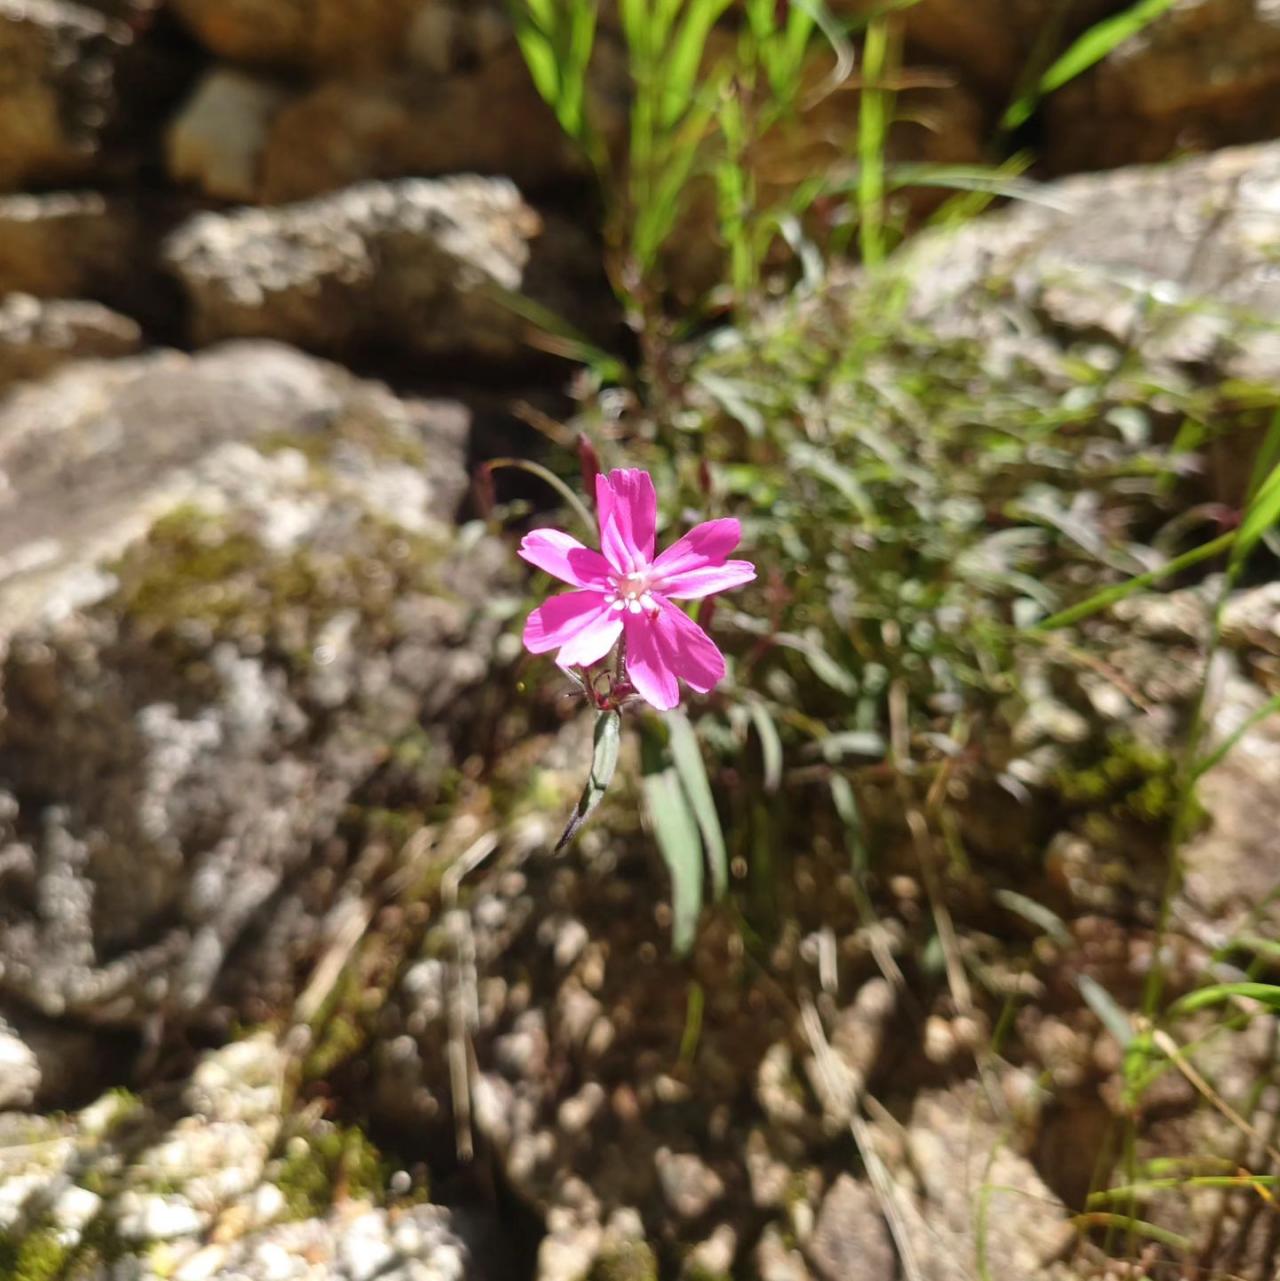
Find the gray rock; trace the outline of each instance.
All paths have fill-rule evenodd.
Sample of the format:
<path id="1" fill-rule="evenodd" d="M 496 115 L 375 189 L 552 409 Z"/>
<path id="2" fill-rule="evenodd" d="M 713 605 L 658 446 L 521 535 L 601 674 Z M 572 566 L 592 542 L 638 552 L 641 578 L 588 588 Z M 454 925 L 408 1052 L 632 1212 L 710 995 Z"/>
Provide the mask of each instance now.
<path id="1" fill-rule="evenodd" d="M 193 184 L 217 199 L 252 202 L 258 192 L 260 161 L 272 121 L 289 96 L 286 90 L 269 80 L 226 68 L 218 68 L 207 74 L 169 126 L 166 139 L 167 170 L 177 182 Z"/>
<path id="2" fill-rule="evenodd" d="M 946 1091 L 925 1091 L 916 1096 L 906 1134 L 910 1167 L 918 1184 L 913 1195 L 899 1196 L 898 1202 L 912 1250 L 927 1281 L 953 1281 L 959 1267 L 971 1268 L 983 1250 L 985 1267 L 993 1277 L 1039 1277 L 1076 1236 L 1068 1212 L 1029 1162 L 1009 1147 L 1000 1122 L 992 1117 L 977 1085 L 971 1083 Z M 912 1181 L 905 1177 L 898 1187 L 905 1191 Z"/>
<path id="3" fill-rule="evenodd" d="M 548 228 L 508 181 L 473 177 L 362 184 L 332 196 L 285 207 L 201 215 L 175 233 L 166 248 L 167 260 L 189 295 L 196 341 L 203 343 L 234 336 L 270 336 L 327 354 L 376 345 L 419 356 L 463 355 L 509 359 L 523 352 L 526 323 L 501 297 L 524 294 L 572 319 L 582 320 L 580 299 L 575 303 L 571 282 L 583 261 L 577 239 L 558 223 Z"/>
<path id="4" fill-rule="evenodd" d="M 869 1186 L 848 1175 L 840 1175 L 824 1197 L 812 1235 L 805 1245 L 805 1251 L 818 1276 L 824 1281 L 844 1281 L 855 1276 L 861 1281 L 891 1281 L 896 1273 L 896 1259 L 882 1213 Z"/>
<path id="5" fill-rule="evenodd" d="M 13 381 L 39 378 L 66 361 L 77 358 L 123 356 L 136 352 L 141 344 L 141 330 L 135 321 L 96 303 L 76 300 L 41 300 L 25 294 L 13 293 L 0 297 L 0 388 Z"/>
<path id="6" fill-rule="evenodd" d="M 1223 151 L 1176 165 L 1130 169 L 1063 180 L 1043 188 L 1044 203 L 1021 203 L 952 232 L 924 235 L 909 248 L 899 264 L 911 283 L 910 311 L 945 337 L 972 338 L 988 343 L 992 361 L 1036 358 L 1035 334 L 1047 332 L 1102 339 L 1121 348 L 1135 346 L 1146 371 L 1212 370 L 1216 376 L 1263 382 L 1280 380 L 1280 274 L 1274 265 L 1274 207 L 1280 199 L 1280 144 Z"/>
<path id="7" fill-rule="evenodd" d="M 0 1111 L 30 1107 L 35 1100 L 41 1083 L 41 1074 L 38 1060 L 35 1055 L 7 1023 L 0 1019 Z"/>
<path id="8" fill-rule="evenodd" d="M 724 1182 L 709 1165 L 693 1153 L 674 1153 L 664 1148 L 655 1153 L 655 1164 L 663 1195 L 672 1212 L 682 1219 L 695 1219 L 705 1214 L 724 1193 Z"/>
<path id="9" fill-rule="evenodd" d="M 327 840 L 356 790 L 400 735 L 425 733 L 424 783 L 448 752 L 432 721 L 446 707 L 456 728 L 462 694 L 482 677 L 496 622 L 486 616 L 498 557 L 483 539 L 466 552 L 453 547 L 452 514 L 466 480 L 461 461 L 468 415 L 459 405 L 407 402 L 284 347 L 236 344 L 192 358 L 172 353 L 69 366 L 45 383 L 20 386 L 0 410 L 0 612 L 5 620 L 0 772 L 16 798 L 1 796 L 0 992 L 52 1017 L 134 1025 L 160 1010 L 179 1018 L 210 998 L 233 946 L 254 923 L 281 922 L 290 940 L 262 936 L 263 957 L 236 970 L 251 987 L 278 980 L 287 1001 L 295 957 L 324 919 L 281 893 Z"/>

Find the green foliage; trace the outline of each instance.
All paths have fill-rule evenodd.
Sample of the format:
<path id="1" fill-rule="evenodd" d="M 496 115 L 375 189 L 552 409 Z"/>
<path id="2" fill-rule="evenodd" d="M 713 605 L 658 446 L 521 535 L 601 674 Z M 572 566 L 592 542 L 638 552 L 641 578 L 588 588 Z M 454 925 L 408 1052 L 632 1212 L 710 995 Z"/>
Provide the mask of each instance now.
<path id="1" fill-rule="evenodd" d="M 291 1218 L 302 1219 L 326 1215 L 338 1195 L 381 1203 L 386 1197 L 388 1167 L 381 1154 L 359 1128 L 319 1123 L 313 1127 L 293 1134 L 285 1143 L 284 1153 L 275 1166 L 270 1176 L 284 1196 Z"/>
<path id="2" fill-rule="evenodd" d="M 59 1281 L 75 1254 L 61 1240 L 57 1229 L 51 1226 L 15 1234 L 0 1234 L 0 1275 L 10 1281 Z"/>
<path id="3" fill-rule="evenodd" d="M 617 709 L 598 712 L 594 732 L 593 755 L 589 777 L 574 813 L 556 846 L 557 852 L 567 846 L 604 797 L 615 773 L 620 746 L 621 716 Z"/>
<path id="4" fill-rule="evenodd" d="M 562 130 L 582 146 L 595 163 L 603 164 L 602 142 L 594 131 L 587 108 L 588 94 L 588 74 L 597 26 L 597 0 L 524 0 L 510 5 L 518 42 L 538 93 L 552 106 Z"/>
<path id="5" fill-rule="evenodd" d="M 673 949 L 682 955 L 692 945 L 703 900 L 704 865 L 702 844 L 696 818 L 675 767 L 664 762 L 664 755 L 651 738 L 647 739 L 643 786 L 647 812 L 654 835 L 672 879 Z"/>
<path id="6" fill-rule="evenodd" d="M 650 1246 L 642 1241 L 631 1241 L 608 1250 L 597 1259 L 588 1276 L 588 1281 L 656 1281 L 659 1275 L 656 1257 Z"/>

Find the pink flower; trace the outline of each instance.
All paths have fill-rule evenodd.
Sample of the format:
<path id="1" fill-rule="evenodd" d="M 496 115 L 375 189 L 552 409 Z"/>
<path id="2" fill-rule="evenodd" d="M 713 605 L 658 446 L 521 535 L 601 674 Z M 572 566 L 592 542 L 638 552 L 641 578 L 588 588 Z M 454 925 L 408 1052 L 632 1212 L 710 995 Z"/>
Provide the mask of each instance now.
<path id="1" fill-rule="evenodd" d="M 672 601 L 701 598 L 743 585 L 756 577 L 750 562 L 726 559 L 740 541 L 740 524 L 735 518 L 700 523 L 655 559 L 656 495 L 650 475 L 642 470 L 624 469 L 595 477 L 602 553 L 589 549 L 568 534 L 557 530 L 537 530 L 524 537 L 519 554 L 527 561 L 579 589 L 555 596 L 531 613 L 524 628 L 524 645 L 534 654 L 559 649 L 557 661 L 562 667 L 587 666 L 605 657 L 625 632 L 625 671 L 636 692 L 654 707 L 667 711 L 679 703 L 678 678 L 700 693 L 711 690 L 725 675 L 724 657 L 706 633 Z"/>

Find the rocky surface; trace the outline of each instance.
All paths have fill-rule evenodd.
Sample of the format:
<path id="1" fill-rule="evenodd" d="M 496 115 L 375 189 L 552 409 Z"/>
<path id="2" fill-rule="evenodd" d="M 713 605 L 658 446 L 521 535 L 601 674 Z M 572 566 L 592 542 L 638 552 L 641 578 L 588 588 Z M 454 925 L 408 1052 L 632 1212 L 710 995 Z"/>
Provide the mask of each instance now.
<path id="1" fill-rule="evenodd" d="M 1069 179 L 1045 188 L 1046 203 L 1021 204 L 948 235 L 922 236 L 902 264 L 911 281 L 913 315 L 929 318 L 944 335 L 981 334 L 1007 356 L 1034 352 L 1035 342 L 1018 342 L 1028 329 L 1102 340 L 1112 346 L 1117 367 L 1128 349 L 1139 349 L 1141 364 L 1176 379 L 1179 372 L 1273 385 L 1280 376 L 1280 353 L 1274 324 L 1280 317 L 1280 275 L 1272 260 L 1278 242 L 1273 211 L 1280 199 L 1280 146 L 1272 144 L 1221 151 L 1176 167 L 1155 166 Z M 991 290 L 998 290 L 1002 306 L 991 306 Z"/>
<path id="2" fill-rule="evenodd" d="M 754 792 L 733 835 L 734 896 L 708 913 L 691 957 L 671 957 L 667 879 L 641 818 L 630 758 L 603 812 L 565 856 L 548 848 L 580 784 L 589 726 L 580 708 L 511 675 L 518 608 L 508 547 L 457 516 L 480 439 L 477 412 L 458 400 L 408 398 L 315 357 L 388 368 L 399 386 L 469 376 L 510 387 L 527 355 L 526 300 L 605 336 L 593 244 L 580 227 L 527 201 L 582 171 L 525 78 L 500 5 L 459 0 L 175 0 L 163 19 L 149 3 L 0 0 L 0 186 L 34 190 L 0 196 L 0 1128 L 0 1276 L 105 1280 L 656 1281 L 816 1281 L 1104 1276 L 1106 1234 L 1077 1219 L 1100 1176 L 1095 1155 L 1132 1120 L 1138 1160 L 1197 1159 L 1205 1173 L 1270 1169 L 1277 1122 L 1273 1014 L 1240 1001 L 1221 1035 L 1204 1018 L 1169 1022 L 1163 1060 L 1126 1056 L 1156 946 L 1170 992 L 1264 970 L 1274 956 L 1277 733 L 1259 722 L 1205 778 L 1163 939 L 1157 934 L 1181 738 L 1191 721 L 1220 579 L 1133 597 L 1105 620 L 1021 652 L 999 706 L 926 784 L 960 826 L 914 839 L 877 765 L 855 773 L 876 861 L 857 878 L 825 801 L 789 831 Z M 1279 150 L 1268 145 L 1161 168 L 1073 179 L 959 231 L 923 238 L 902 260 L 909 314 L 942 341 L 972 343 L 1068 436 L 1083 415 L 1141 443 L 1201 422 L 1224 434 L 1201 449 L 1200 515 L 1228 521 L 1249 469 L 1235 426 L 1280 387 Z M 1182 2 L 1041 112 L 1052 165 L 1089 165 L 1256 134 L 1274 95 L 1271 12 L 1260 0 Z M 1021 69 L 1117 6 L 924 2 L 905 11 L 909 51 L 889 157 L 972 164 Z M 1261 1281 L 1275 1270 L 1274 1220 L 1257 1192 L 1219 1186 L 1142 1191 L 1144 1218 L 1188 1241 L 1177 1257 Z M 1280 598 L 1268 584 L 1242 586 L 1225 601 L 1205 744 L 1225 742 L 1280 684 Z M 853 150 L 858 124 L 852 83 L 752 155 L 762 202 Z M 1128 473 L 1102 495 L 1037 509 L 1048 538 L 1070 546 L 1152 498 Z M 672 258 L 688 287 L 720 266 L 704 204 Z M 616 121 L 625 81 L 607 45 L 594 107 Z M 910 343 L 885 346 L 886 382 L 932 375 Z M 1082 458 L 1036 437 L 1026 465 L 1075 468 Z M 1090 479 L 1129 459 L 1102 438 L 1087 446 Z M 816 302 L 838 333 L 852 326 L 839 289 Z M 786 759 L 803 787 L 820 763 Z M 728 424 L 707 451 L 735 449 Z"/>
<path id="3" fill-rule="evenodd" d="M 0 593 L 5 621 L 2 871 L 6 892 L 0 918 L 0 994 L 48 1016 L 137 1026 L 151 1018 L 183 1018 L 210 1000 L 233 950 L 270 902 L 274 919 L 306 932 L 307 910 L 280 897 L 294 872 L 343 857 L 335 829 L 355 790 L 385 758 L 389 744 L 419 736 L 426 788 L 448 760 L 447 735 L 434 719 L 447 707 L 452 731 L 463 723 L 462 695 L 483 676 L 495 624 L 485 616 L 498 571 L 492 546 L 456 547 L 450 525 L 462 487 L 467 412 L 458 404 L 409 402 L 283 347 L 246 343 L 195 357 L 157 352 L 130 360 L 79 363 L 12 396 L 0 414 L 0 464 L 7 483 L 0 515 Z M 272 948 L 246 972 L 289 991 L 291 956 Z"/>
<path id="4" fill-rule="evenodd" d="M 40 377 L 70 359 L 84 357 L 116 357 L 135 353 L 141 344 L 141 331 L 135 320 L 95 303 L 67 300 L 41 300 L 22 293 L 8 293 L 0 303 L 0 387 L 16 381 Z"/>
<path id="5" fill-rule="evenodd" d="M 333 196 L 292 206 L 204 214 L 177 231 L 166 246 L 166 259 L 190 297 L 192 330 L 198 343 L 243 336 L 271 337 L 326 354 L 351 354 L 379 347 L 411 356 L 463 356 L 508 361 L 528 352 L 528 325 L 517 306 L 521 296 L 592 328 L 580 285 L 590 274 L 585 236 L 563 222 L 545 223 L 505 179 L 455 178 L 360 184 Z"/>
<path id="6" fill-rule="evenodd" d="M 124 1093 L 110 1094 L 67 1118 L 37 1120 L 0 1112 L 0 1264 L 15 1281 L 67 1274 L 120 1281 L 205 1281 L 216 1276 L 251 1281 L 309 1281 L 338 1276 L 354 1281 L 375 1276 L 404 1281 L 497 1281 L 479 1262 L 493 1255 L 479 1218 L 413 1202 L 380 1209 L 367 1198 L 384 1191 L 376 1152 L 353 1148 L 342 1134 L 321 1122 L 286 1134 L 288 1057 L 270 1038 L 259 1036 L 205 1056 L 176 1097 L 145 1101 Z"/>

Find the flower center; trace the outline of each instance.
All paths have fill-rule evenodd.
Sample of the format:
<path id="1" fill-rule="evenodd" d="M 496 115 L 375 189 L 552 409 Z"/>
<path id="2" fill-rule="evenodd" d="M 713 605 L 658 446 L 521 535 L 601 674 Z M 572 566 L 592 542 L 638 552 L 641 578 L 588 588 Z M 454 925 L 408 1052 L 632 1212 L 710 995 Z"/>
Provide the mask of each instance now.
<path id="1" fill-rule="evenodd" d="M 649 591 L 649 570 L 647 568 L 624 575 L 611 575 L 610 582 L 613 590 L 606 598 L 612 609 L 619 612 L 625 610 L 635 614 L 646 612 L 652 615 L 657 612 L 658 606 Z"/>

